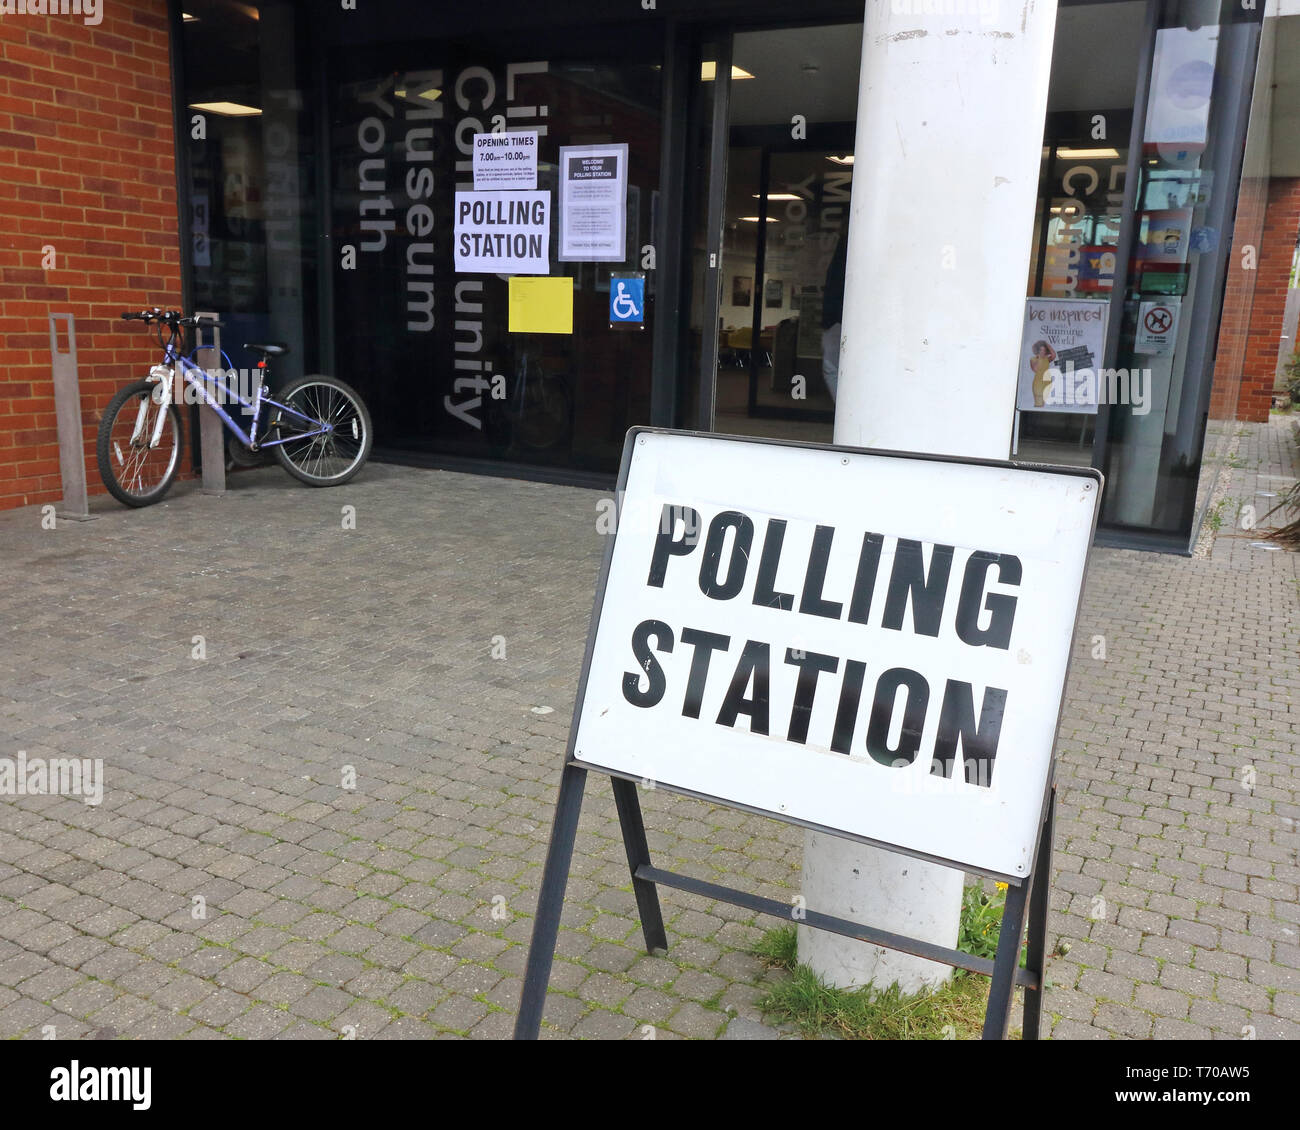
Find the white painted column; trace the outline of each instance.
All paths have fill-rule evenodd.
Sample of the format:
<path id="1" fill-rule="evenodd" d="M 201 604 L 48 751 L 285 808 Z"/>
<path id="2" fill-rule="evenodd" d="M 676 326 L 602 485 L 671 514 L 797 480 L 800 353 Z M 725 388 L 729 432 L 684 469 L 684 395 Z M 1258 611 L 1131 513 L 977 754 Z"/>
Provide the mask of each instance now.
<path id="1" fill-rule="evenodd" d="M 837 444 L 1004 459 L 1009 456 L 1024 306 L 1056 14 L 1056 0 L 868 0 L 866 5 L 835 434 Z M 957 941 L 963 873 L 810 832 L 806 834 L 802 892 L 811 908 L 952 947 Z M 894 983 L 909 992 L 947 980 L 948 967 L 801 927 L 798 956 L 834 985 Z"/>

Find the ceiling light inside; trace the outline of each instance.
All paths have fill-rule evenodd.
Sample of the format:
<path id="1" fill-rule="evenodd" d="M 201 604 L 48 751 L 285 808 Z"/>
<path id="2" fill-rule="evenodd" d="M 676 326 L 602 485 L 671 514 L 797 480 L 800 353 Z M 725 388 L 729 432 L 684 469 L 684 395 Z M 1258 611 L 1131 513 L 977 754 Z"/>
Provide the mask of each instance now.
<path id="1" fill-rule="evenodd" d="M 708 60 L 702 62 L 701 77 L 702 81 L 714 81 L 716 77 L 716 61 Z M 733 81 L 752 79 L 756 76 L 733 64 L 731 68 L 731 77 Z"/>
<path id="2" fill-rule="evenodd" d="M 1119 151 L 1114 148 L 1097 148 L 1093 149 L 1062 147 L 1056 150 L 1057 156 L 1066 159 L 1119 159 Z"/>
<path id="3" fill-rule="evenodd" d="M 848 154 L 840 156 L 836 155 L 831 155 L 827 157 L 828 161 L 841 165 L 850 166 L 854 164 L 854 154 Z"/>
<path id="4" fill-rule="evenodd" d="M 442 95 L 442 90 L 435 88 L 426 88 L 414 94 L 412 94 L 405 89 L 398 89 L 394 90 L 394 95 L 399 98 L 408 99 L 414 97 L 418 97 L 430 101 L 436 101 Z"/>
<path id="5" fill-rule="evenodd" d="M 797 201 L 802 199 L 799 195 L 791 193 L 768 193 L 766 199 L 770 201 Z M 754 199 L 762 199 L 762 194 L 751 194 Z"/>
<path id="6" fill-rule="evenodd" d="M 190 108 L 217 115 L 235 117 L 257 116 L 262 114 L 262 109 L 229 101 L 213 101 L 215 102 L 194 103 L 189 105 Z"/>

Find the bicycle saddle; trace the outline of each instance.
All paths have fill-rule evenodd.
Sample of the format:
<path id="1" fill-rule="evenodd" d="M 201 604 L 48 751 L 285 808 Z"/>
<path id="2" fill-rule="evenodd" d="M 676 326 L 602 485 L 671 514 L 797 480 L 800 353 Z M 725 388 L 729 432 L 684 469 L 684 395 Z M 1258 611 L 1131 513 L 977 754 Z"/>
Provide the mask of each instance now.
<path id="1" fill-rule="evenodd" d="M 289 347 L 283 343 L 245 343 L 244 348 L 251 351 L 270 357 L 283 355 L 289 353 Z"/>

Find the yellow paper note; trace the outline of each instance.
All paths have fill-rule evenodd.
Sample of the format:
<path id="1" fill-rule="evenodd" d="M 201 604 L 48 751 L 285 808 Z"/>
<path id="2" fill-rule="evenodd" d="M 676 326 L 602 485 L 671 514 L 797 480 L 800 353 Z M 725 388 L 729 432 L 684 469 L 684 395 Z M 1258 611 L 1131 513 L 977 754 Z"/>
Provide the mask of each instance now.
<path id="1" fill-rule="evenodd" d="M 515 276 L 509 279 L 509 307 L 508 328 L 511 333 L 542 333 L 573 334 L 573 277 Z"/>

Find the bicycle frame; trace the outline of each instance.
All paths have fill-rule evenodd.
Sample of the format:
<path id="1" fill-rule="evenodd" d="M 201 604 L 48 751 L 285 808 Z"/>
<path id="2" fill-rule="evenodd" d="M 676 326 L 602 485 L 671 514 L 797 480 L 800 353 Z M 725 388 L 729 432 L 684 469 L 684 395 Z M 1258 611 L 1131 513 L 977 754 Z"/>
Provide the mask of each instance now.
<path id="1" fill-rule="evenodd" d="M 267 395 L 264 383 L 259 381 L 254 397 L 250 401 L 190 360 L 199 349 L 192 350 L 190 357 L 181 354 L 172 340 L 164 348 L 165 361 L 168 367 L 168 375 L 159 377 L 163 404 L 171 400 L 177 368 L 188 385 L 193 388 L 231 431 L 253 451 L 332 433 L 334 426 L 307 416 Z M 257 431 L 263 405 L 269 405 L 305 424 L 309 427 L 288 437 L 258 440 Z M 252 418 L 247 432 L 227 413 L 206 387 L 209 383 L 222 389 L 224 394 L 232 397 L 246 410 L 251 412 Z M 150 444 L 151 448 L 156 447 L 161 436 L 164 413 L 159 416 Z M 144 403 L 139 420 L 143 419 Z M 137 432 L 141 425 L 138 419 Z"/>

